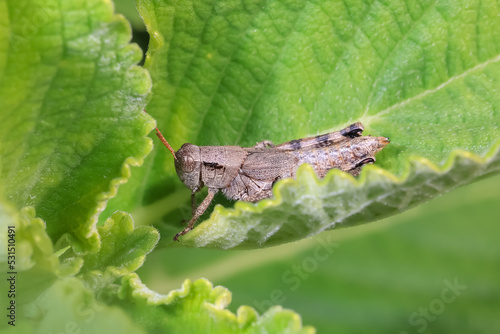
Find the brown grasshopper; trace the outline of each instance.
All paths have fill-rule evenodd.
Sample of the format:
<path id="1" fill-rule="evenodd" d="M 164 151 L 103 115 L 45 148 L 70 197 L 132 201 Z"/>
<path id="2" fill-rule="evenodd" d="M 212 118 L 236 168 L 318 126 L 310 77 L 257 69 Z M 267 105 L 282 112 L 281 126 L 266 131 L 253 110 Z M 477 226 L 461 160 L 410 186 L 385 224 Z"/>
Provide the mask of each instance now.
<path id="1" fill-rule="evenodd" d="M 229 199 L 255 202 L 272 196 L 272 187 L 276 181 L 286 178 L 294 178 L 299 165 L 306 163 L 311 165 L 320 178 L 324 177 L 330 169 L 336 168 L 355 176 L 359 174 L 363 165 L 375 163 L 375 155 L 389 143 L 389 139 L 384 137 L 361 136 L 364 128 L 361 123 L 357 122 L 339 131 L 317 136 L 289 141 L 275 146 L 271 141 L 263 141 L 250 148 L 244 148 L 237 146 L 198 146 L 186 143 L 175 153 L 158 129 L 156 129 L 159 138 L 174 156 L 176 171 L 180 179 L 191 191 L 192 217 L 185 229 L 175 235 L 174 241 L 178 241 L 178 237 L 187 233 L 191 230 L 199 217 L 204 213 L 219 190 Z M 196 207 L 195 195 L 203 186 L 208 186 L 208 196 Z"/>

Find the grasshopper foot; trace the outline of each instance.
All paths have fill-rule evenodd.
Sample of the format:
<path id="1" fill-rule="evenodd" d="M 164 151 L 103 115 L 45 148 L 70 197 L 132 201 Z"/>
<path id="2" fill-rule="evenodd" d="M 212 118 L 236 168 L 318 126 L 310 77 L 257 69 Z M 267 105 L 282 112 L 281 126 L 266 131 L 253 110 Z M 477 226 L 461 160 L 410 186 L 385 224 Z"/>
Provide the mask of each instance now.
<path id="1" fill-rule="evenodd" d="M 179 236 L 183 235 L 187 233 L 192 230 L 192 227 L 188 227 L 190 226 L 187 227 L 183 230 L 175 235 L 173 239 L 175 241 L 179 242 Z"/>

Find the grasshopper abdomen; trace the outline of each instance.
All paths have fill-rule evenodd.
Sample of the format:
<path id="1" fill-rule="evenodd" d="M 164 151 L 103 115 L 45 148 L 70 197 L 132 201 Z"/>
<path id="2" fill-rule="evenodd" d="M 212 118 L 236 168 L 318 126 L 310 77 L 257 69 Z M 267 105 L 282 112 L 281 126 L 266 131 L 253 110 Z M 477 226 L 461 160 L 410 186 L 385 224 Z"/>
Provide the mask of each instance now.
<path id="1" fill-rule="evenodd" d="M 355 137 L 350 140 L 334 143 L 328 146 L 290 151 L 290 153 L 298 158 L 299 164 L 306 163 L 311 165 L 320 178 L 324 177 L 328 171 L 335 168 L 349 173 L 355 176 L 359 174 L 360 168 L 363 164 L 375 162 L 375 154 L 384 148 L 390 141 L 384 137 L 368 137 Z"/>

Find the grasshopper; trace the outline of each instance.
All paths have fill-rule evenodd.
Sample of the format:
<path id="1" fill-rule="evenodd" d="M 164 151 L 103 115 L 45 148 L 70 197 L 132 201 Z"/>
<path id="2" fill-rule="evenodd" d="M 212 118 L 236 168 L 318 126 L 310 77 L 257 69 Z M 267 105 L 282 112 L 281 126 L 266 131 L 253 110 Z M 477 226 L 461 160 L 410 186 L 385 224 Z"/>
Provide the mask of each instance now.
<path id="1" fill-rule="evenodd" d="M 272 196 L 272 188 L 276 181 L 286 178 L 294 178 L 299 165 L 306 163 L 311 165 L 320 178 L 324 177 L 330 169 L 336 168 L 355 176 L 359 174 L 363 165 L 375 163 L 375 155 L 389 143 L 389 139 L 385 137 L 361 136 L 364 128 L 361 123 L 357 122 L 341 130 L 317 136 L 294 140 L 277 145 L 267 140 L 258 143 L 253 147 L 244 148 L 237 146 L 198 146 L 188 143 L 183 144 L 176 153 L 156 127 L 157 135 L 174 156 L 176 172 L 180 179 L 191 191 L 192 216 L 185 229 L 175 235 L 174 241 L 178 241 L 179 236 L 183 235 L 192 230 L 196 221 L 207 209 L 216 194 L 220 191 L 229 199 L 255 202 Z M 208 187 L 208 194 L 198 207 L 194 195 L 204 187 Z"/>

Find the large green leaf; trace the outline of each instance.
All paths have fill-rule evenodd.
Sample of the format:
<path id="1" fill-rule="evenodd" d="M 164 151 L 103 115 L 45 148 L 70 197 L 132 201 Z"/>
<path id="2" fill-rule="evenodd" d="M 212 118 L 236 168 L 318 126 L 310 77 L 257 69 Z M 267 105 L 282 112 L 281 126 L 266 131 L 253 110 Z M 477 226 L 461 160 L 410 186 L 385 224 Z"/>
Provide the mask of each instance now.
<path id="1" fill-rule="evenodd" d="M 147 109 L 158 121 L 158 125 L 176 149 L 186 142 L 202 145 L 234 145 L 251 146 L 264 139 L 279 142 L 334 130 L 355 121 L 363 121 L 368 133 L 391 137 L 391 143 L 378 157 L 377 165 L 386 170 L 372 169 L 357 183 L 341 173 L 333 172 L 322 183 L 316 180 L 311 170 L 303 170 L 297 181 L 284 181 L 275 190 L 275 199 L 261 202 L 256 206 L 238 203 L 234 211 L 216 207 L 211 218 L 181 240 L 181 245 L 215 247 L 258 247 L 295 240 L 332 227 L 337 223 L 358 224 L 399 212 L 457 186 L 498 171 L 498 142 L 500 138 L 499 90 L 500 70 L 500 10 L 496 1 L 275 1 L 240 2 L 235 0 L 213 1 L 138 1 L 138 6 L 151 36 L 146 65 L 152 75 L 154 95 Z M 189 218 L 188 193 L 176 177 L 171 154 L 158 143 L 158 147 L 149 158 L 144 170 L 112 204 L 112 208 L 125 201 L 131 211 L 141 201 L 151 205 L 134 211 L 139 221 L 157 224 L 165 239 L 180 229 L 179 220 Z"/>
<path id="2" fill-rule="evenodd" d="M 69 1 L 8 1 L 0 2 L 2 21 L 0 33 L 0 98 L 1 104 L 0 127 L 0 179 L 7 199 L 18 207 L 35 206 L 38 215 L 47 222 L 47 231 L 54 241 L 66 233 L 78 252 L 98 249 L 97 218 L 117 189 L 130 175 L 130 166 L 138 166 L 152 147 L 151 140 L 146 136 L 154 126 L 153 120 L 142 112 L 152 84 L 146 71 L 134 64 L 141 59 L 140 48 L 130 43 L 130 26 L 122 16 L 114 15 L 111 2 L 92 0 L 87 2 Z"/>

